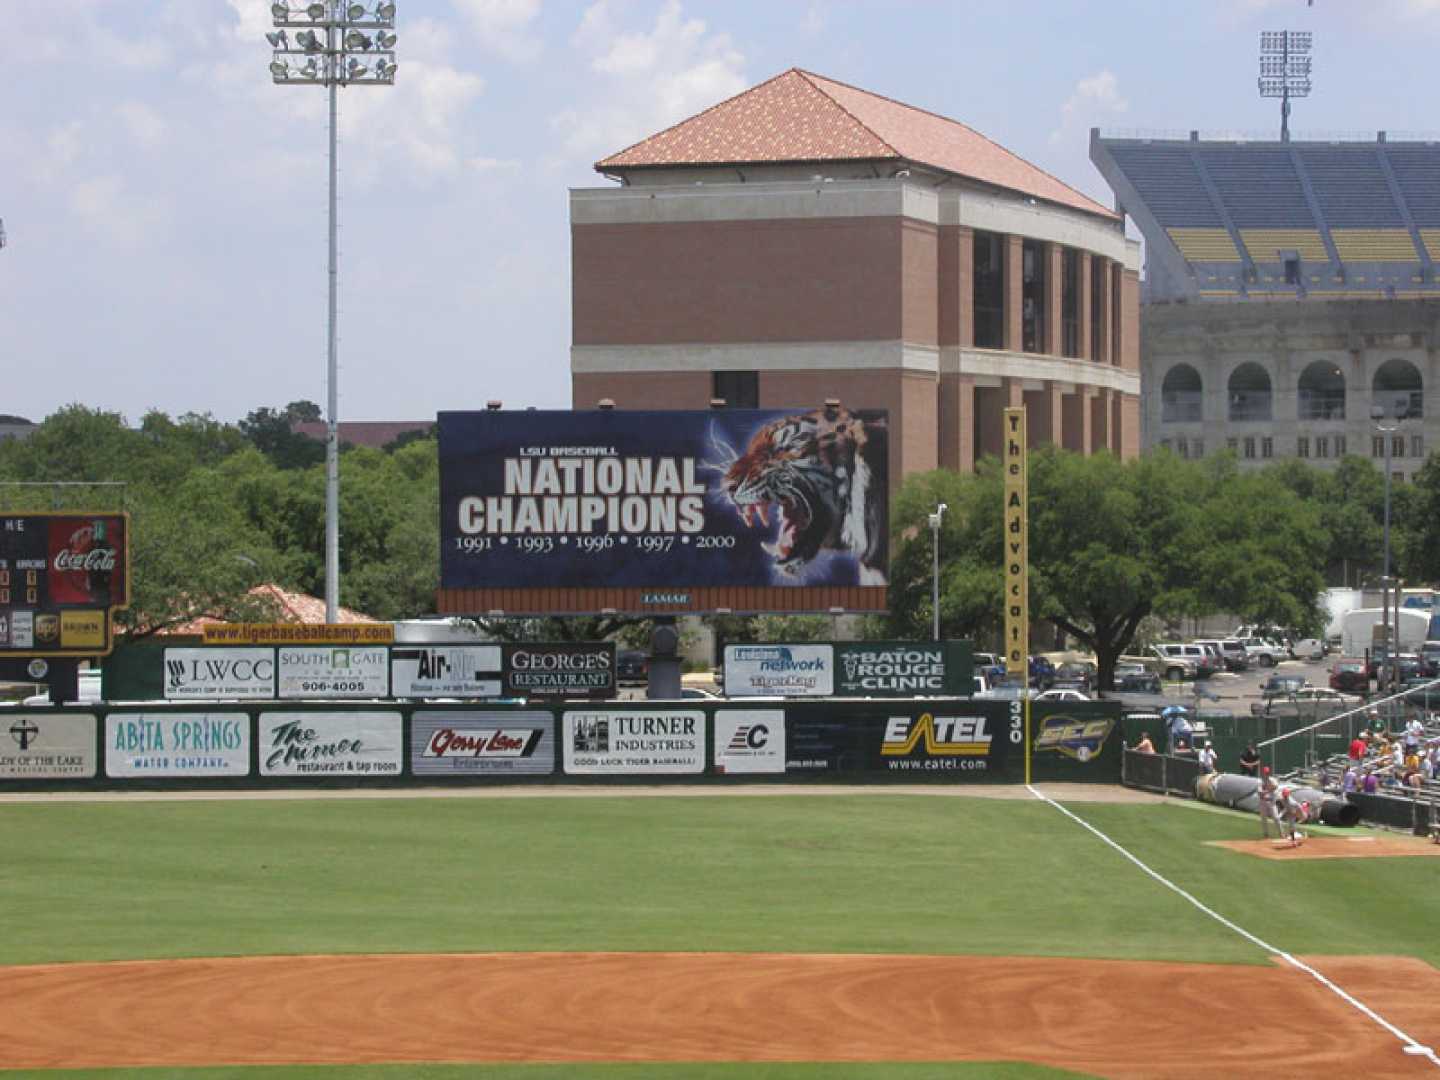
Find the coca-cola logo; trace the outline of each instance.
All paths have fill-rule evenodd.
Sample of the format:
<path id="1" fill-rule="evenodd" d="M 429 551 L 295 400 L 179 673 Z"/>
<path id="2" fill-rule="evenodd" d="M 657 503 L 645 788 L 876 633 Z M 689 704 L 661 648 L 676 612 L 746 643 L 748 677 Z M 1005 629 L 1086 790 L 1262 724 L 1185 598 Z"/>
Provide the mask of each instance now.
<path id="1" fill-rule="evenodd" d="M 87 551 L 78 551 L 71 549 L 63 549 L 55 553 L 53 566 L 56 571 L 114 571 L 118 552 L 113 548 L 93 548 Z"/>

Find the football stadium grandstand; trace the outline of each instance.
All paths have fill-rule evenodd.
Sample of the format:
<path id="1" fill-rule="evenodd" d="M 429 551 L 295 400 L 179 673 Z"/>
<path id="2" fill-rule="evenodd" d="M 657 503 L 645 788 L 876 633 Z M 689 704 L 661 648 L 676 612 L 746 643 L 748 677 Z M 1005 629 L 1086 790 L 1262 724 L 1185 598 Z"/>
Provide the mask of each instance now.
<path id="1" fill-rule="evenodd" d="M 1440 306 L 1435 260 L 1440 259 L 1440 142 L 1388 141 L 1384 132 L 1367 141 L 1248 141 L 1104 136 L 1091 132 L 1091 158 L 1144 238 L 1146 275 L 1142 285 L 1142 440 L 1145 447 L 1167 446 L 1189 458 L 1232 448 L 1243 463 L 1296 455 L 1329 466 L 1348 453 L 1390 459 L 1396 477 L 1412 476 L 1436 441 L 1440 401 L 1433 404 Z"/>

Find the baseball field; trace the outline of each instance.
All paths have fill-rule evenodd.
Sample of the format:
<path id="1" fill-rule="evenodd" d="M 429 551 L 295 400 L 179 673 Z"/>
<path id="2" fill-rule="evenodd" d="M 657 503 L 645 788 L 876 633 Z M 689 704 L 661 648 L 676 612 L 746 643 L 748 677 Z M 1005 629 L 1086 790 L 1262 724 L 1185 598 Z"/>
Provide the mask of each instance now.
<path id="1" fill-rule="evenodd" d="M 785 1080 L 919 1080 L 940 1077 L 1201 1077 L 1265 1075 L 1439 1076 L 1440 975 L 1440 846 L 1396 834 L 1317 828 L 1298 850 L 1261 843 L 1254 818 L 1195 804 L 1097 801 L 1052 784 L 1053 804 L 1015 789 L 881 791 L 777 794 L 525 791 L 524 797 L 248 798 L 73 800 L 15 798 L 0 802 L 0 1069 L 58 1077 L 422 1077 Z"/>

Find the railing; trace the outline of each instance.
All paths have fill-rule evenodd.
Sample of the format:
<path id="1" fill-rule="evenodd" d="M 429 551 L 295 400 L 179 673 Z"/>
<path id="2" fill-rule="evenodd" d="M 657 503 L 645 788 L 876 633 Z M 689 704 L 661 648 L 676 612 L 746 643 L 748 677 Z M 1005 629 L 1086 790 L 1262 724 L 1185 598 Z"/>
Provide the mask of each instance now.
<path id="1" fill-rule="evenodd" d="M 1346 411 L 1345 391 L 1313 391 L 1300 389 L 1298 401 L 1298 419 L 1303 420 L 1344 420 Z"/>
<path id="2" fill-rule="evenodd" d="M 1203 393 L 1190 391 L 1162 393 L 1162 422 L 1200 422 L 1203 418 Z"/>
<path id="3" fill-rule="evenodd" d="M 1298 131 L 1291 134 L 1292 142 L 1338 142 L 1380 144 L 1377 131 Z M 1190 141 L 1191 130 L 1163 129 L 1117 129 L 1101 129 L 1100 136 L 1106 139 L 1157 140 L 1164 141 Z M 1248 131 L 1232 129 L 1202 129 L 1195 132 L 1198 139 L 1213 142 L 1280 142 L 1277 131 Z M 1387 130 L 1385 134 L 1386 142 L 1440 142 L 1440 133 L 1423 131 Z"/>

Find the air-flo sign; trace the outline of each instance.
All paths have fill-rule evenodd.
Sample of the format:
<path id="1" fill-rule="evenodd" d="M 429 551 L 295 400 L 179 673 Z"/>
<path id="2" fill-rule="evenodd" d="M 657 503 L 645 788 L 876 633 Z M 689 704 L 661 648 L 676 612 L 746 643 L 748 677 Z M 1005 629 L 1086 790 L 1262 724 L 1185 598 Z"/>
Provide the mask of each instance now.
<path id="1" fill-rule="evenodd" d="M 424 645 L 394 648 L 391 652 L 391 694 L 398 698 L 419 698 L 449 696 L 462 697 L 501 697 L 502 650 L 498 645 L 459 646 Z"/>
<path id="2" fill-rule="evenodd" d="M 974 668 L 969 641 L 930 643 L 882 642 L 750 645 L 727 645 L 724 660 L 725 691 L 728 697 L 770 696 L 908 697 L 913 696 L 968 695 Z"/>

